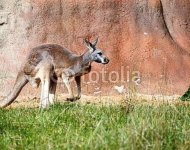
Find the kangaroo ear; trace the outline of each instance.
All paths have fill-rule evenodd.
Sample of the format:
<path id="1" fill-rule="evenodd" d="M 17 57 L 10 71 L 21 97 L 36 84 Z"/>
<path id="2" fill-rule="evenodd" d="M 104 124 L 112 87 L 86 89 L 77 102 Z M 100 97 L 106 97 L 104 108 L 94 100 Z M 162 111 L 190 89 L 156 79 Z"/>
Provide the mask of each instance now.
<path id="1" fill-rule="evenodd" d="M 85 44 L 91 53 L 92 52 L 94 51 L 93 46 L 89 41 L 85 39 L 85 41 L 84 39 Z"/>
<path id="2" fill-rule="evenodd" d="M 95 46 L 97 44 L 98 40 L 98 38 L 96 38 L 96 40 L 92 42 L 92 45 Z"/>

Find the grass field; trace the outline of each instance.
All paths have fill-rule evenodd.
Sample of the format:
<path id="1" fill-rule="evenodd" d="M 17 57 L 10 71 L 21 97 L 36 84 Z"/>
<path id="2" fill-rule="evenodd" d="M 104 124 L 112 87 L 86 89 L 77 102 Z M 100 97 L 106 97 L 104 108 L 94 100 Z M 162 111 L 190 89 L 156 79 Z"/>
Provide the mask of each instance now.
<path id="1" fill-rule="evenodd" d="M 0 109 L 0 150 L 13 149 L 33 149 L 37 150 L 60 149 L 111 149 L 115 150 L 119 149 L 134 150 L 150 149 L 151 150 L 172 150 L 177 149 L 182 150 L 186 150 L 190 149 L 190 104 L 168 104 L 168 103 L 157 105 L 137 104 L 129 109 L 125 106 L 114 105 L 110 106 L 103 106 L 92 104 L 83 105 L 74 103 L 67 103 L 65 104 L 57 104 L 47 109 L 43 110 L 36 108 L 26 108 L 4 109 Z"/>

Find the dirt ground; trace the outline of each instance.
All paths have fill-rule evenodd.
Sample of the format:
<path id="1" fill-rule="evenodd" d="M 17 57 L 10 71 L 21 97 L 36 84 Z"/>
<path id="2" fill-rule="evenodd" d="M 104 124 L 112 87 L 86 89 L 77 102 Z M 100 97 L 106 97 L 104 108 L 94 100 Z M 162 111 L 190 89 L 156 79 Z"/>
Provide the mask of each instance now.
<path id="1" fill-rule="evenodd" d="M 190 102 L 188 101 L 184 102 L 179 99 L 179 95 L 170 96 L 154 95 L 146 95 L 138 94 L 135 94 L 131 95 L 123 95 L 105 96 L 97 95 L 99 96 L 92 96 L 82 95 L 80 100 L 78 100 L 74 102 L 70 102 L 71 103 L 84 104 L 88 104 L 107 105 L 122 105 L 133 104 L 131 105 L 140 104 L 158 105 L 163 104 L 190 104 Z M 11 105 L 7 107 L 7 109 L 14 108 L 22 107 L 27 108 L 38 108 L 39 106 L 40 98 L 36 97 L 32 97 L 22 96 L 23 97 L 18 97 Z M 56 102 L 61 103 L 67 103 L 69 102 L 65 100 L 69 96 L 66 94 L 61 94 L 56 96 L 56 99 L 55 104 Z M 1 96 L 0 99 L 2 99 L 5 97 Z"/>

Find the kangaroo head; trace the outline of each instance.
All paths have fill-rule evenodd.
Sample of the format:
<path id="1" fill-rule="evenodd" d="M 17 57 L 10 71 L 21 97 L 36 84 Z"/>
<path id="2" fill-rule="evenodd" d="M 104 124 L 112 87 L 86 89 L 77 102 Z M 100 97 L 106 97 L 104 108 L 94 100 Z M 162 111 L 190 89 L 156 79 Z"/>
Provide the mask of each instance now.
<path id="1" fill-rule="evenodd" d="M 93 42 L 92 43 L 85 39 L 85 44 L 87 47 L 90 53 L 91 60 L 96 62 L 98 63 L 107 64 L 109 61 L 108 57 L 102 52 L 103 51 L 99 49 L 96 47 L 97 41 L 98 43 L 98 38 Z"/>

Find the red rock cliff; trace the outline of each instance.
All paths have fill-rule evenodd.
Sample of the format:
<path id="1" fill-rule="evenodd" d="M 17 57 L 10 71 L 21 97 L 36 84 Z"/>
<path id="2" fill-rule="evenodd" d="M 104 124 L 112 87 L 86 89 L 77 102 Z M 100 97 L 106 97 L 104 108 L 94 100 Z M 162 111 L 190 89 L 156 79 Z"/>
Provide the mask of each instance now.
<path id="1" fill-rule="evenodd" d="M 83 39 L 88 38 L 92 40 L 99 36 L 98 47 L 102 49 L 109 56 L 110 60 L 109 65 L 105 66 L 93 63 L 93 71 L 98 71 L 86 76 L 85 83 L 89 78 L 94 81 L 99 77 L 98 83 L 90 83 L 92 93 L 95 87 L 100 87 L 102 91 L 108 94 L 114 85 L 124 85 L 129 87 L 129 84 L 135 84 L 136 88 L 139 93 L 154 94 L 182 94 L 190 84 L 190 14 L 190 2 L 186 0 L 181 1 L 177 0 L 108 0 L 82 0 L 78 1 L 72 0 L 25 0 L 9 2 L 2 0 L 0 3 L 0 68 L 0 82 L 1 94 L 7 94 L 12 86 L 18 70 L 21 63 L 29 49 L 41 43 L 57 43 L 63 45 L 74 52 L 80 54 L 84 52 L 86 48 L 83 44 Z"/>

